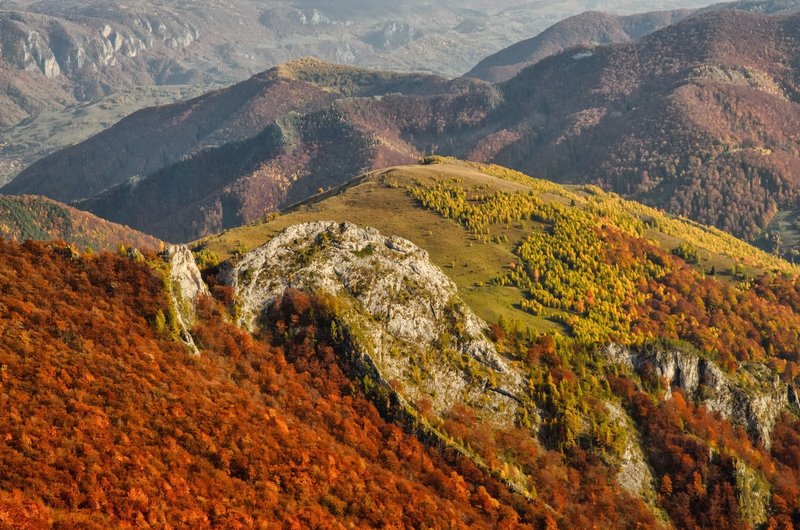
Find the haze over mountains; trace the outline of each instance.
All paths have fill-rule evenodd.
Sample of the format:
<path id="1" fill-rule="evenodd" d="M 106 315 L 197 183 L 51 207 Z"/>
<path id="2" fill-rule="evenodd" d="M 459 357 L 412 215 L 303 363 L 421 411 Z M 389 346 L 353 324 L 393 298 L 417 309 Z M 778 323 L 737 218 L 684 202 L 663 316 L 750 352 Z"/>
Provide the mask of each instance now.
<path id="1" fill-rule="evenodd" d="M 441 2 L 432 4 L 409 0 L 394 2 L 324 3 L 302 0 L 273 4 L 244 0 L 224 3 L 206 2 L 155 2 L 136 0 L 118 8 L 101 1 L 26 1 L 0 2 L 0 131 L 12 126 L 13 130 L 0 133 L 0 184 L 7 182 L 33 161 L 59 148 L 84 140 L 99 130 L 96 125 L 56 136 L 41 143 L 38 130 L 58 127 L 77 110 L 87 117 L 83 122 L 104 122 L 109 116 L 94 104 L 110 95 L 125 94 L 125 101 L 114 105 L 119 118 L 145 106 L 187 98 L 186 84 L 211 90 L 213 84 L 240 81 L 271 66 L 309 54 L 331 62 L 389 69 L 424 71 L 447 76 L 460 75 L 484 57 L 516 41 L 535 34 L 563 18 L 591 8 L 627 12 L 642 9 L 642 4 L 625 0 L 529 3 L 521 0 L 499 0 L 491 2 Z M 698 0 L 655 0 L 648 3 L 655 8 L 698 6 Z"/>
<path id="2" fill-rule="evenodd" d="M 512 78 L 524 68 L 567 49 L 583 46 L 587 47 L 610 44 L 631 42 L 690 16 L 725 9 L 734 9 L 765 14 L 791 13 L 800 9 L 800 3 L 796 0 L 768 1 L 749 1 L 714 4 L 698 10 L 683 9 L 664 11 L 656 11 L 623 16 L 597 11 L 588 11 L 559 22 L 532 38 L 519 42 L 484 59 L 465 75 L 494 82 L 501 82 Z"/>
<path id="3" fill-rule="evenodd" d="M 360 70 L 304 60 L 267 72 L 239 85 L 189 102 L 139 113 L 89 141 L 40 161 L 3 189 L 9 193 L 42 193 L 62 201 L 83 200 L 82 208 L 171 240 L 186 240 L 249 221 L 367 169 L 408 162 L 432 152 L 500 163 L 561 182 L 590 182 L 754 240 L 762 236 L 775 217 L 791 220 L 797 193 L 797 87 L 798 15 L 776 16 L 724 10 L 693 16 L 632 43 L 567 52 L 542 61 L 497 87 L 469 79 L 455 80 Z"/>
<path id="4" fill-rule="evenodd" d="M 621 16 L 597 11 L 589 11 L 564 20 L 552 26 L 533 38 L 519 42 L 484 59 L 464 75 L 493 82 L 507 81 L 515 76 L 524 68 L 565 50 L 581 46 L 591 46 L 630 42 L 683 19 L 692 14 L 694 10 L 673 10 Z"/>

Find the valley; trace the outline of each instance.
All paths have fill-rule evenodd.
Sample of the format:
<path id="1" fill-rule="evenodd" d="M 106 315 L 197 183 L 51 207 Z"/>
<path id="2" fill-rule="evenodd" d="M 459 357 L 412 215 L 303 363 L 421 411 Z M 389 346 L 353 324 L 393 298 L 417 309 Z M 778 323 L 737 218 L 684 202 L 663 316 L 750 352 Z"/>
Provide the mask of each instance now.
<path id="1" fill-rule="evenodd" d="M 603 528 L 789 530 L 800 527 L 800 109 L 800 1 L 752 0 L 705 6 L 689 2 L 449 2 L 209 2 L 13 1 L 0 4 L 0 322 L 0 529 L 196 528 L 439 528 L 562 529 Z"/>
<path id="2" fill-rule="evenodd" d="M 591 184 L 724 230 L 768 248 L 768 226 L 778 212 L 793 209 L 796 193 L 798 115 L 793 57 L 798 45 L 794 30 L 798 15 L 779 16 L 720 10 L 688 18 L 633 42 L 558 54 L 527 68 L 507 82 L 493 85 L 479 80 L 368 70 L 300 58 L 233 86 L 186 102 L 144 110 L 92 138 L 31 165 L 2 192 L 42 194 L 77 206 L 169 241 L 183 242 L 254 220 L 371 169 L 413 162 L 430 153 L 495 163 L 563 183 Z M 190 182 L 195 194 L 183 194 Z M 776 249 L 788 256 L 791 248 Z"/>

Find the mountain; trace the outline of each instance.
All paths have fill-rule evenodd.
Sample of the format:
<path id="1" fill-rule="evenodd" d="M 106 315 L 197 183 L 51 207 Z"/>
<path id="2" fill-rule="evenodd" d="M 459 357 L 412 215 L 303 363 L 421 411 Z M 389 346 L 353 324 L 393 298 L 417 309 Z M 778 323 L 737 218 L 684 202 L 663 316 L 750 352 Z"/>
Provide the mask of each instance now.
<path id="1" fill-rule="evenodd" d="M 728 9 L 733 9 L 765 14 L 785 14 L 800 11 L 800 3 L 796 0 L 764 0 L 721 3 L 695 10 L 685 9 L 641 13 L 625 16 L 595 11 L 588 11 L 559 22 L 532 38 L 518 42 L 485 58 L 464 76 L 495 82 L 508 81 L 523 69 L 548 57 L 573 48 L 633 42 L 644 36 L 696 14 Z"/>
<path id="2" fill-rule="evenodd" d="M 443 2 L 434 5 L 416 0 L 406 0 L 387 5 L 383 2 L 332 5 L 311 0 L 298 0 L 271 6 L 252 0 L 197 5 L 191 2 L 135 0 L 120 8 L 97 1 L 28 1 L 4 2 L 0 9 L 0 32 L 3 52 L 0 56 L 0 78 L 5 89 L 0 92 L 0 128 L 12 125 L 44 108 L 58 108 L 79 101 L 91 101 L 112 91 L 146 85 L 165 85 L 237 81 L 270 66 L 307 54 L 334 62 L 417 70 L 456 75 L 484 56 L 593 4 L 585 1 L 554 6 L 544 5 L 531 6 L 521 0 L 500 0 L 492 2 Z M 608 8 L 633 9 L 635 2 L 608 2 Z"/>
<path id="3" fill-rule="evenodd" d="M 65 202 L 85 198 L 80 207 L 122 223 L 142 228 L 168 240 L 186 241 L 263 216 L 265 210 L 306 198 L 320 188 L 342 184 L 351 175 L 374 165 L 414 160 L 396 146 L 375 140 L 375 123 L 354 124 L 335 102 L 402 94 L 427 99 L 438 94 L 474 94 L 482 98 L 491 88 L 483 82 L 459 79 L 450 81 L 437 76 L 383 72 L 329 64 L 311 59 L 301 59 L 267 71 L 244 82 L 183 103 L 140 111 L 100 134 L 72 148 L 57 153 L 32 166 L 3 189 L 13 194 L 30 188 Z"/>
<path id="4" fill-rule="evenodd" d="M 0 237 L 17 241 L 34 240 L 61 240 L 83 249 L 115 251 L 121 246 L 155 249 L 163 248 L 163 243 L 155 238 L 124 226 L 108 222 L 93 215 L 43 197 L 31 196 L 13 196 L 1 195 L 0 200 Z"/>
<path id="5" fill-rule="evenodd" d="M 797 161 L 792 139 L 797 135 L 796 77 L 791 59 L 800 43 L 794 30 L 800 16 L 766 16 L 734 11 L 719 11 L 691 18 L 646 37 L 636 43 L 563 54 L 528 69 L 502 87 L 508 107 L 501 112 L 507 115 L 512 111 L 527 118 L 508 123 L 506 135 L 513 139 L 494 154 L 493 159 L 544 177 L 568 181 L 591 182 L 753 240 L 761 235 L 778 210 L 792 210 L 796 199 L 795 168 Z"/>
<path id="6" fill-rule="evenodd" d="M 124 9 L 112 9 L 100 2 L 26 2 L 12 4 L 4 3 L 0 12 L 0 34 L 2 38 L 2 53 L 0 57 L 0 75 L 4 89 L 0 93 L 1 108 L 0 127 L 11 126 L 43 109 L 63 108 L 79 101 L 91 101 L 116 89 L 146 84 L 184 84 L 208 81 L 215 77 L 196 69 L 190 62 L 181 59 L 182 51 L 200 38 L 200 31 L 192 17 L 185 17 L 166 7 L 144 4 L 128 6 Z"/>
<path id="7" fill-rule="evenodd" d="M 797 133 L 796 66 L 791 59 L 797 53 L 800 15 L 774 16 L 724 10 L 691 17 L 634 42 L 560 54 L 537 63 L 505 83 L 493 86 L 476 80 L 411 77 L 300 60 L 222 92 L 216 92 L 187 104 L 142 112 L 90 140 L 35 164 L 2 190 L 7 193 L 40 193 L 62 200 L 86 199 L 79 206 L 99 215 L 173 241 L 184 241 L 255 219 L 370 168 L 411 162 L 433 152 L 498 163 L 561 182 L 590 183 L 729 231 L 771 249 L 786 251 L 799 240 L 793 221 L 796 216 Z M 168 138 L 157 133 L 178 114 L 177 124 L 212 114 L 222 121 L 228 114 L 226 104 L 242 106 L 263 84 L 271 90 L 295 85 L 312 103 L 302 103 L 299 94 L 271 92 L 264 118 L 217 136 L 218 146 L 205 138 L 215 125 L 171 130 Z M 133 135 L 156 145 L 134 144 Z"/>
<path id="8" fill-rule="evenodd" d="M 618 0 L 597 4 L 588 0 L 532 4 L 519 0 L 500 0 L 493 2 L 440 2 L 434 5 L 416 0 L 406 0 L 388 5 L 383 2 L 351 4 L 296 0 L 275 5 L 249 0 L 221 3 L 136 0 L 117 7 L 101 1 L 5 0 L 0 7 L 0 183 L 5 184 L 27 166 L 55 151 L 81 141 L 140 108 L 182 100 L 220 85 L 240 81 L 271 66 L 309 55 L 336 63 L 410 71 L 423 71 L 452 76 L 462 73 L 482 57 L 541 30 L 563 18 L 594 6 L 626 12 L 640 8 L 638 3 Z M 696 4 L 697 0 L 678 0 L 653 2 L 653 7 Z M 57 127 L 57 135 L 41 135 Z"/>
<path id="9" fill-rule="evenodd" d="M 164 527 L 251 527 L 268 523 L 307 528 L 340 524 L 483 528 L 512 524 L 531 510 L 502 484 L 467 461 L 425 444 L 385 418 L 354 384 L 337 359 L 342 347 L 331 342 L 321 322 L 319 332 L 306 309 L 302 316 L 305 336 L 317 338 L 310 350 L 294 340 L 281 344 L 252 336 L 226 322 L 219 305 L 206 297 L 198 304 L 193 332 L 201 353 L 194 356 L 175 336 L 175 310 L 165 286 L 192 271 L 173 267 L 150 254 L 139 260 L 108 254 L 77 256 L 57 245 L 0 241 L 1 291 L 0 383 L 3 389 L 3 443 L 0 447 L 0 525 L 9 528 L 116 528 L 134 524 Z"/>
<path id="10" fill-rule="evenodd" d="M 134 112 L 143 108 L 168 104 L 202 95 L 213 88 L 208 85 L 192 86 L 152 86 L 121 89 L 96 101 L 76 103 L 64 108 L 44 108 L 22 121 L 0 133 L 0 185 L 6 184 L 24 169 L 44 157 L 71 145 L 84 141 L 108 128 Z"/>
<path id="11" fill-rule="evenodd" d="M 726 2 L 712 5 L 699 10 L 700 12 L 723 9 L 733 9 L 765 14 L 783 14 L 795 12 L 800 9 L 800 3 L 796 0 L 739 0 L 741 1 Z"/>
<path id="12" fill-rule="evenodd" d="M 548 57 L 576 47 L 587 47 L 635 41 L 646 35 L 670 25 L 692 14 L 693 10 L 675 10 L 672 11 L 653 12 L 623 16 L 594 11 L 586 12 L 561 21 L 534 37 L 515 44 L 485 58 L 464 76 L 494 82 L 508 81 L 525 68 Z"/>
<path id="13" fill-rule="evenodd" d="M 6 398 L 0 464 L 0 521 L 37 528 L 53 525 L 105 528 L 133 524 L 161 526 L 368 526 L 496 528 L 582 528 L 590 526 L 664 528 L 790 528 L 799 522 L 800 444 L 798 268 L 720 231 L 668 215 L 589 186 L 562 186 L 495 166 L 431 157 L 424 164 L 376 170 L 261 222 L 218 234 L 168 253 L 78 255 L 57 244 L 0 242 L 0 319 L 6 332 L 0 336 L 0 383 Z"/>
<path id="14" fill-rule="evenodd" d="M 798 442 L 797 357 L 793 346 L 798 312 L 797 268 L 717 230 L 672 217 L 590 186 L 564 187 L 498 167 L 430 157 L 425 164 L 377 170 L 261 222 L 203 239 L 193 249 L 212 277 L 231 287 L 237 321 L 248 329 L 270 328 L 268 313 L 283 302 L 280 294 L 293 289 L 323 298 L 334 308 L 336 336 L 351 349 L 350 361 L 381 397 L 432 427 L 434 437 L 484 463 L 518 492 L 533 491 L 531 504 L 546 503 L 557 527 L 589 527 L 585 512 L 572 512 L 576 499 L 560 500 L 559 487 L 542 467 L 545 460 L 570 467 L 573 496 L 596 480 L 607 485 L 608 508 L 631 494 L 630 513 L 598 511 L 597 520 L 610 516 L 652 527 L 738 528 L 797 524 L 800 508 L 794 497 L 800 477 L 794 451 Z M 539 448 L 526 454 L 519 452 L 533 432 Z M 477 316 L 491 323 L 482 333 L 471 324 Z"/>

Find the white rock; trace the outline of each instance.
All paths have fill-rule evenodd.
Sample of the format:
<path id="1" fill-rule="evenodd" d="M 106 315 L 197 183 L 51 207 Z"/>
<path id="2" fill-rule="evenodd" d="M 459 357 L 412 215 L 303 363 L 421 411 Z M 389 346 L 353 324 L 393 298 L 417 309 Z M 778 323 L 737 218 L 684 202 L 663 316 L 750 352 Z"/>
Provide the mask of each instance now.
<path id="1" fill-rule="evenodd" d="M 332 222 L 313 222 L 289 227 L 263 246 L 245 255 L 227 275 L 241 308 L 240 325 L 252 330 L 258 326 L 259 318 L 289 287 L 311 293 L 328 292 L 347 302 L 351 313 L 343 317 L 349 327 L 359 329 L 367 343 L 358 345 L 361 354 L 377 367 L 384 381 L 395 379 L 407 383 L 415 359 L 435 357 L 424 376 L 424 381 L 405 385 L 404 398 L 411 400 L 424 396 L 430 398 L 436 410 L 443 412 L 459 402 L 479 403 L 500 422 L 509 422 L 517 408 L 516 400 L 496 391 L 501 389 L 513 396 L 522 388 L 522 376 L 510 367 L 483 333 L 485 325 L 459 298 L 455 284 L 429 260 L 427 252 L 405 239 L 381 235 L 377 230 Z M 473 380 L 452 358 L 467 355 L 479 363 L 481 370 L 496 380 L 496 389 L 488 388 L 486 381 Z"/>

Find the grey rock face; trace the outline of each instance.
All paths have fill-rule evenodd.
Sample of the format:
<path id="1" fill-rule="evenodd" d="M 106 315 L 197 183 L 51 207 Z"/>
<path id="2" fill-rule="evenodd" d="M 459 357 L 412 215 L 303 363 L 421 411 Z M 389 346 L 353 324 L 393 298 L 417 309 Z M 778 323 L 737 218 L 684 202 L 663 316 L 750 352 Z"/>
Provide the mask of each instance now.
<path id="1" fill-rule="evenodd" d="M 192 253 L 185 245 L 172 246 L 168 251 L 170 261 L 171 273 L 171 280 L 175 286 L 182 300 L 195 302 L 201 294 L 210 295 L 207 287 L 203 280 Z"/>
<path id="2" fill-rule="evenodd" d="M 779 415 L 789 404 L 790 388 L 779 380 L 778 376 L 763 366 L 747 366 L 742 368 L 739 379 L 735 380 L 724 372 L 713 362 L 680 350 L 653 346 L 642 351 L 635 351 L 613 343 L 606 348 L 605 353 L 612 360 L 640 373 L 648 365 L 654 369 L 657 375 L 668 382 L 665 399 L 671 399 L 672 388 L 679 388 L 690 399 L 700 402 L 713 411 L 745 428 L 754 439 L 763 443 L 766 448 L 770 447 L 772 430 Z"/>
<path id="3" fill-rule="evenodd" d="M 170 285 L 169 292 L 179 326 L 182 339 L 195 355 L 199 355 L 199 351 L 191 335 L 190 330 L 195 318 L 195 305 L 200 295 L 210 295 L 208 289 L 203 280 L 192 253 L 186 246 L 180 245 L 167 248 L 165 256 L 169 263 L 170 271 L 169 277 Z"/>
<path id="4" fill-rule="evenodd" d="M 401 400 L 430 399 L 436 412 L 445 412 L 458 403 L 466 403 L 483 410 L 498 423 L 512 421 L 523 379 L 496 351 L 493 345 L 483 334 L 484 324 L 460 300 L 455 285 L 429 260 L 426 252 L 405 239 L 381 235 L 377 230 L 332 222 L 314 222 L 289 227 L 265 245 L 245 255 L 227 275 L 241 307 L 240 325 L 250 329 L 257 328 L 260 315 L 289 287 L 312 293 L 330 293 L 344 301 L 347 308 L 338 318 L 356 339 L 354 346 L 363 360 L 376 368 L 384 382 L 397 380 L 404 382 Z"/>
<path id="5" fill-rule="evenodd" d="M 69 20 L 43 15 L 11 11 L 0 15 L 0 43 L 2 47 L 2 58 L 11 66 L 21 70 L 38 71 L 51 78 L 63 74 L 69 76 L 84 68 L 98 69 L 115 65 L 122 57 L 134 57 L 158 43 L 173 49 L 187 47 L 199 38 L 199 31 L 191 25 L 172 17 L 163 20 L 155 17 L 151 20 L 142 14 L 118 15 L 119 21 L 111 25 L 90 17 Z"/>
<path id="6" fill-rule="evenodd" d="M 628 492 L 644 500 L 651 506 L 655 506 L 657 496 L 654 488 L 655 480 L 646 459 L 640 438 L 632 420 L 624 410 L 615 404 L 607 402 L 606 406 L 610 413 L 612 418 L 630 434 L 628 438 L 622 455 L 617 478 L 618 483 Z"/>

